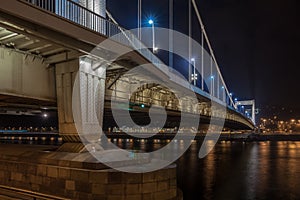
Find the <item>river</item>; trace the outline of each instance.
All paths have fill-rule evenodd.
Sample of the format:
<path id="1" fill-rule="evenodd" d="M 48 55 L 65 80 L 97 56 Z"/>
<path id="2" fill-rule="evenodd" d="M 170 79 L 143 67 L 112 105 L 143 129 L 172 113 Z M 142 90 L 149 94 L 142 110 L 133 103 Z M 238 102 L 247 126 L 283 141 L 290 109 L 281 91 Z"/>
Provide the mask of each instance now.
<path id="1" fill-rule="evenodd" d="M 244 200 L 285 200 L 300 199 L 300 142 L 290 141 L 279 141 L 245 142 L 227 142 L 221 140 L 205 158 L 199 159 L 197 155 L 202 142 L 193 142 L 187 151 L 180 158 L 177 162 L 177 167 L 178 186 L 183 192 L 184 200 Z M 141 149 L 148 151 L 151 149 L 156 149 L 165 144 L 164 142 L 139 145 Z"/>
<path id="2" fill-rule="evenodd" d="M 251 199 L 267 200 L 282 199 L 286 200 L 291 199 L 300 199 L 300 142 L 285 142 L 278 141 L 276 142 L 255 142 L 251 143 L 235 142 L 220 142 L 215 147 L 205 158 L 201 159 L 197 158 L 197 155 L 200 145 L 194 142 L 189 149 L 178 161 L 178 185 L 183 191 L 184 195 L 184 199 L 214 199 L 218 200 L 231 199 L 241 200 L 245 199 L 253 200 Z"/>

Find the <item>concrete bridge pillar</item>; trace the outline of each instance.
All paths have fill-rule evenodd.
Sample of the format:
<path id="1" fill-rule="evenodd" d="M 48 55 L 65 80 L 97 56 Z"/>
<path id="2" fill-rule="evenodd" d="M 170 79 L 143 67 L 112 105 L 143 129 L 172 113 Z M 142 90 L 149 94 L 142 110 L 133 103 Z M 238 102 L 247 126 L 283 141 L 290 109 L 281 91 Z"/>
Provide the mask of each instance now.
<path id="1" fill-rule="evenodd" d="M 97 62 L 85 57 L 81 57 L 77 59 L 60 63 L 56 65 L 56 80 L 58 112 L 59 128 L 59 132 L 64 142 L 71 143 L 81 143 L 81 139 L 76 128 L 74 120 L 74 114 L 80 115 L 82 119 L 81 120 L 92 129 L 94 126 L 99 124 L 102 128 L 105 90 L 106 66 L 101 66 L 101 62 Z M 79 103 L 80 107 L 79 113 L 73 113 L 72 108 L 72 101 Z M 75 81 L 76 80 L 76 87 L 74 91 L 77 91 L 79 95 L 76 96 L 76 99 L 73 99 L 73 90 Z M 97 114 L 94 106 L 97 102 Z M 95 70 L 92 69 L 93 66 L 98 68 Z M 97 66 L 92 63 L 98 63 Z M 96 98 L 94 94 L 98 94 Z"/>

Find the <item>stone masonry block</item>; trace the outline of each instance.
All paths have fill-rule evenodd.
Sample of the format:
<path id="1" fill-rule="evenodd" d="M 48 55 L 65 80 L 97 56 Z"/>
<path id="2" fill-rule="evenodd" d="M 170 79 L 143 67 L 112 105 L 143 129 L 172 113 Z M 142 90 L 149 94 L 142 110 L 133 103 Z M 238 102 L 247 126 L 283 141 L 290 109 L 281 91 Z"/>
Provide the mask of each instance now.
<path id="1" fill-rule="evenodd" d="M 40 176 L 46 176 L 47 174 L 47 166 L 45 165 L 38 165 L 37 168 L 37 175 Z"/>
<path id="2" fill-rule="evenodd" d="M 104 194 L 105 194 L 105 185 L 104 184 L 100 184 L 96 183 L 97 184 L 92 184 L 92 194 L 101 194 L 99 195 Z"/>
<path id="3" fill-rule="evenodd" d="M 97 170 L 90 172 L 89 177 L 90 175 L 90 182 L 93 183 L 108 183 L 108 172 L 106 171 L 95 171 Z"/>
<path id="4" fill-rule="evenodd" d="M 88 171 L 83 170 L 79 170 L 73 169 L 71 171 L 71 179 L 77 181 L 89 182 L 89 175 Z"/>
<path id="5" fill-rule="evenodd" d="M 169 180 L 164 180 L 166 181 L 161 181 L 157 182 L 157 191 L 159 191 L 168 190 L 169 188 Z"/>
<path id="6" fill-rule="evenodd" d="M 58 177 L 64 179 L 70 179 L 71 175 L 70 169 L 64 168 L 59 168 L 58 171 Z"/>
<path id="7" fill-rule="evenodd" d="M 141 184 L 128 184 L 128 182 L 125 186 L 125 193 L 130 195 L 133 194 L 140 194 L 142 190 L 142 188 Z"/>
<path id="8" fill-rule="evenodd" d="M 73 190 L 74 192 L 75 188 L 75 181 L 71 180 L 66 180 L 65 185 L 65 189 L 68 190 Z"/>
<path id="9" fill-rule="evenodd" d="M 58 178 L 58 168 L 56 167 L 47 167 L 47 176 L 53 178 Z"/>
<path id="10" fill-rule="evenodd" d="M 156 185 L 157 187 L 157 183 L 155 182 L 151 182 L 149 183 L 143 183 L 142 186 L 142 193 L 147 193 L 156 192 L 157 190 Z"/>

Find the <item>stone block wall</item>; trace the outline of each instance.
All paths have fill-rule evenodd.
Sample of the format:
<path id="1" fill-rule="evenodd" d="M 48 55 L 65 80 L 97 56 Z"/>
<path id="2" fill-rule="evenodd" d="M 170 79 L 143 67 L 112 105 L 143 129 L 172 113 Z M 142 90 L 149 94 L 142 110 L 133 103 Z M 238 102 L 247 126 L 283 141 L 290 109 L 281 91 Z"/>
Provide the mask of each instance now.
<path id="1" fill-rule="evenodd" d="M 65 167 L 62 162 L 57 162 L 63 164 L 52 164 L 45 162 L 40 163 L 21 161 L 15 158 L 6 159 L 0 158 L 0 184 L 11 187 L 62 197 L 72 199 L 123 200 L 157 200 L 180 199 L 176 182 L 176 168 L 175 164 L 164 169 L 153 172 L 145 173 L 125 173 L 110 169 L 103 169 L 99 170 L 78 168 L 74 167 Z"/>

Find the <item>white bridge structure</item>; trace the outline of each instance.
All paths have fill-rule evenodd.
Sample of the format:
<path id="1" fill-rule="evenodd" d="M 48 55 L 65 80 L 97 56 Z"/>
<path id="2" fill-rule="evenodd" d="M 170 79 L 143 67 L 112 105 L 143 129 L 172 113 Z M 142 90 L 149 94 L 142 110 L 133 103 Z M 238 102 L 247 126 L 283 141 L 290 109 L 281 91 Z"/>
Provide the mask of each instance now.
<path id="1" fill-rule="evenodd" d="M 132 78 L 122 75 L 139 65 L 147 63 L 152 65 L 164 74 L 164 78 L 173 80 L 176 84 L 176 74 L 170 69 L 160 67 L 165 64 L 132 33 L 119 26 L 106 11 L 105 0 L 80 0 L 76 2 L 69 0 L 0 0 L 0 100 L 0 112 L 6 112 L 12 109 L 28 114 L 40 109 L 57 107 L 59 119 L 59 131 L 66 142 L 78 142 L 79 138 L 74 123 L 72 108 L 72 94 L 74 82 L 78 73 L 85 78 L 80 81 L 81 92 L 85 94 L 85 102 L 90 105 L 94 100 L 89 94 L 97 89 L 99 93 L 100 113 L 97 118 L 101 121 L 109 116 L 110 100 L 128 98 L 128 94 L 122 90 L 123 85 L 138 84 L 142 86 L 130 96 L 131 109 L 135 114 L 143 113 L 142 107 L 148 107 L 154 104 L 165 107 L 169 116 L 177 116 L 179 111 L 200 115 L 203 123 L 208 123 L 212 115 L 218 116 L 218 111 L 212 108 L 212 103 L 226 107 L 226 113 L 221 112 L 219 118 L 225 118 L 225 126 L 240 129 L 255 129 L 254 122 L 255 116 L 252 112 L 252 120 L 237 110 L 237 105 L 233 100 L 222 76 L 199 14 L 195 0 L 190 1 L 190 8 L 194 9 L 201 27 L 202 46 L 208 46 L 208 53 L 211 60 L 205 60 L 203 47 L 197 56 L 197 64 L 200 63 L 202 76 L 198 75 L 198 82 L 192 81 L 192 70 L 196 63 L 195 59 L 190 59 L 189 70 L 189 77 L 185 77 L 191 82 L 188 86 L 181 86 L 196 93 L 198 101 L 198 107 L 194 110 L 194 102 L 190 102 L 188 97 L 180 103 L 169 90 L 158 84 L 143 84 L 144 76 L 136 74 Z M 113 63 L 109 63 L 107 59 L 115 54 L 112 49 L 97 48 L 97 45 L 108 38 L 110 38 L 117 49 L 131 49 L 128 53 L 116 59 Z M 97 69 L 93 72 L 86 68 L 86 64 Z M 87 115 L 86 120 L 92 124 L 95 120 Z M 248 103 L 240 101 L 238 105 Z M 107 128 L 105 122 L 102 126 Z M 91 55 L 92 50 L 95 54 Z"/>

